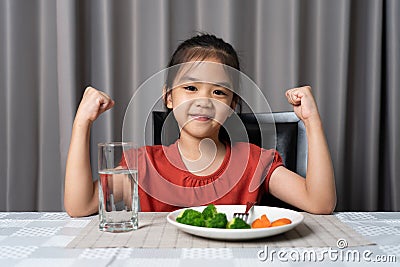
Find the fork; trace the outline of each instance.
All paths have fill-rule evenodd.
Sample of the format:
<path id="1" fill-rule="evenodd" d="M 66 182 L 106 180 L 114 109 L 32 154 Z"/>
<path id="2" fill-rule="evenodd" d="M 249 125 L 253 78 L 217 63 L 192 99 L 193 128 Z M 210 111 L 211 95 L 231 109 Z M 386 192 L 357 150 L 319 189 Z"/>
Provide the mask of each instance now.
<path id="1" fill-rule="evenodd" d="M 249 213 L 248 213 L 251 208 L 256 204 L 256 202 L 248 201 L 246 204 L 246 209 L 244 213 L 234 213 L 233 216 L 234 218 L 238 218 L 243 219 L 246 223 L 249 215 Z"/>

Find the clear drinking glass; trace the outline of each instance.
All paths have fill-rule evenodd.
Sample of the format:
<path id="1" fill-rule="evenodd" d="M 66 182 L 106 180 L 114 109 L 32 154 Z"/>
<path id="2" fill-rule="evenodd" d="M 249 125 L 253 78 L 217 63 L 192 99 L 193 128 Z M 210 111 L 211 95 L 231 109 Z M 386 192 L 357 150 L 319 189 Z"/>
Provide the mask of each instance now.
<path id="1" fill-rule="evenodd" d="M 99 229 L 103 231 L 112 232 L 122 232 L 134 230 L 138 228 L 138 211 L 139 207 L 138 190 L 137 148 L 135 144 L 128 142 L 113 142 L 111 143 L 104 143 L 98 144 L 98 162 L 99 184 Z"/>

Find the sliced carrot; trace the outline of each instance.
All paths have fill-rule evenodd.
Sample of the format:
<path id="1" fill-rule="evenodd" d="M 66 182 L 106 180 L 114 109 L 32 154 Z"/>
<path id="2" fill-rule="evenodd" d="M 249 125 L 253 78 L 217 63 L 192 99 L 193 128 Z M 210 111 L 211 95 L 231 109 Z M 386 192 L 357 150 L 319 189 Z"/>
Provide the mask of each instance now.
<path id="1" fill-rule="evenodd" d="M 280 226 L 284 225 L 291 224 L 291 220 L 287 218 L 282 218 L 278 219 L 274 221 L 271 223 L 271 227 Z"/>
<path id="2" fill-rule="evenodd" d="M 251 226 L 253 228 L 266 228 L 271 226 L 271 224 L 269 220 L 266 216 L 265 214 L 260 217 L 262 218 L 258 218 L 254 220 Z"/>
<path id="3" fill-rule="evenodd" d="M 265 214 L 261 216 L 260 220 L 266 225 L 267 225 L 268 228 L 271 224 L 270 220 L 269 220 Z"/>
<path id="4" fill-rule="evenodd" d="M 255 219 L 257 220 L 254 220 L 251 226 L 253 228 L 264 228 L 265 226 L 263 222 L 259 219 Z"/>

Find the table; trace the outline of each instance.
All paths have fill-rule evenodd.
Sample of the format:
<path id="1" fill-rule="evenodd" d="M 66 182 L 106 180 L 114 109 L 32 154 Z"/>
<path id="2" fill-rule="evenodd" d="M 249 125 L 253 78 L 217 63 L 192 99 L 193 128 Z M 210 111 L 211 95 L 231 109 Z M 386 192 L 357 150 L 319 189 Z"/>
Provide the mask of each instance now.
<path id="1" fill-rule="evenodd" d="M 279 266 L 283 264 L 292 266 L 309 265 L 307 260 L 290 256 L 308 255 L 305 251 L 313 248 L 276 248 L 272 257 L 265 259 L 260 251 L 266 248 L 241 248 L 237 247 L 213 248 L 165 248 L 161 249 L 141 248 L 99 248 L 89 249 L 85 248 L 77 249 L 65 248 L 89 223 L 94 217 L 76 218 L 71 218 L 64 212 L 49 213 L 45 212 L 0 212 L 0 266 L 97 266 L 164 266 L 247 266 Z M 349 258 L 352 254 L 347 258 L 329 258 L 326 248 L 314 248 L 319 254 L 325 255 L 322 262 L 334 264 L 334 266 L 362 266 L 369 261 L 380 262 L 379 267 L 383 261 L 389 266 L 398 266 L 400 261 L 400 212 L 342 212 L 334 214 L 340 220 L 377 245 L 364 246 L 348 248 L 362 256 L 359 263 L 356 258 Z M 271 252 L 275 248 L 269 248 Z M 334 250 L 338 248 L 329 248 Z"/>

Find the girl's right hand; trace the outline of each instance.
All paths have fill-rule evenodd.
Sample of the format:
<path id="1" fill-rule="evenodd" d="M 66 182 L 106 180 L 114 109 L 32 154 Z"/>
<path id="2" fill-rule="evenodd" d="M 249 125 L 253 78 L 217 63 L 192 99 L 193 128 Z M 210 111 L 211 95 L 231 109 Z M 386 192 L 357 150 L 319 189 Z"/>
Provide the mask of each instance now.
<path id="1" fill-rule="evenodd" d="M 99 116 L 101 114 L 114 106 L 115 103 L 107 94 L 92 87 L 87 87 L 85 91 L 79 106 L 76 114 L 75 121 L 78 123 L 86 124 L 86 123 L 90 124 L 96 120 Z"/>

